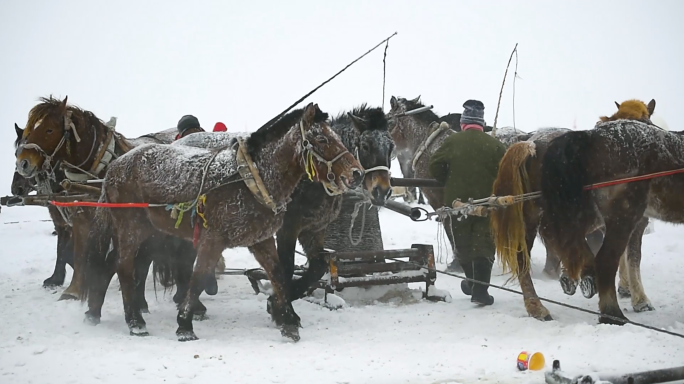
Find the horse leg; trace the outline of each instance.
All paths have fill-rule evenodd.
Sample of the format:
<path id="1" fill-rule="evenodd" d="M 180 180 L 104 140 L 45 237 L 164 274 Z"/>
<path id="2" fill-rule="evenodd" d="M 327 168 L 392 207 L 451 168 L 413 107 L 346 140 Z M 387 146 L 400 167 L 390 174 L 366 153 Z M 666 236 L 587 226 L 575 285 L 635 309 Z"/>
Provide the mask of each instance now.
<path id="1" fill-rule="evenodd" d="M 621 256 L 619 266 L 619 278 L 618 289 L 617 291 L 620 298 L 625 298 L 631 297 L 631 294 L 629 285 L 629 266 L 627 260 L 627 255 L 626 253 Z"/>
<path id="2" fill-rule="evenodd" d="M 588 253 L 584 253 L 585 256 L 583 261 L 584 265 L 582 273 L 582 278 L 580 284 L 581 289 L 584 297 L 591 298 L 596 294 L 595 271 L 595 258 L 603 244 L 604 236 L 603 232 L 597 229 L 585 236 L 586 243 L 591 253 L 592 257 Z"/>
<path id="3" fill-rule="evenodd" d="M 125 320 L 129 328 L 130 335 L 135 336 L 148 336 L 149 334 L 146 329 L 146 324 L 142 315 L 136 294 L 135 277 L 136 258 L 138 250 L 145 239 L 144 234 L 139 230 L 127 231 L 126 236 L 117 236 L 119 255 L 116 271 L 119 279 L 123 301 Z M 118 220 L 113 221 L 117 224 Z M 115 227 L 120 227 L 116 224 Z"/>
<path id="4" fill-rule="evenodd" d="M 546 260 L 543 272 L 546 275 L 550 278 L 556 280 L 560 278 L 561 263 L 559 258 L 551 251 L 547 248 Z M 534 241 L 534 237 L 532 240 Z M 536 238 L 536 231 L 535 236 Z"/>
<path id="5" fill-rule="evenodd" d="M 531 258 L 525 260 L 525 256 L 523 252 L 517 252 L 518 264 L 518 278 L 521 289 L 524 295 L 524 304 L 528 314 L 536 319 L 546 321 L 551 321 L 553 319 L 548 310 L 539 300 L 529 272 L 531 267 Z M 526 231 L 526 241 L 529 255 L 531 255 L 532 248 L 537 234 L 537 225 L 531 226 L 528 225 Z M 527 271 L 523 271 L 524 265 L 530 265 Z M 547 262 L 548 260 L 548 253 L 547 254 Z"/>
<path id="6" fill-rule="evenodd" d="M 655 309 L 646 295 L 641 280 L 640 268 L 641 256 L 642 238 L 649 221 L 648 217 L 643 217 L 638 223 L 632 234 L 628 245 L 626 261 L 629 272 L 629 290 L 631 293 L 631 303 L 635 312 L 653 311 Z"/>
<path id="7" fill-rule="evenodd" d="M 316 232 L 304 231 L 299 236 L 299 240 L 308 258 L 309 262 L 308 268 L 301 278 L 292 282 L 291 294 L 290 299 L 295 300 L 303 297 L 310 292 L 313 285 L 324 275 L 327 270 L 327 264 L 323 253 L 326 230 L 325 228 Z"/>
<path id="8" fill-rule="evenodd" d="M 176 293 L 173 297 L 173 301 L 177 304 L 177 308 L 180 308 L 180 304 L 184 301 L 187 295 L 193 274 L 193 270 L 197 254 L 193 247 L 191 242 L 182 242 L 173 253 L 176 260 L 174 267 L 175 280 L 177 289 Z M 191 303 L 194 320 L 200 321 L 206 319 L 207 308 L 201 302 L 198 295 L 196 299 Z"/>
<path id="9" fill-rule="evenodd" d="M 184 301 L 179 305 L 177 319 L 178 328 L 176 334 L 179 342 L 190 341 L 199 339 L 194 332 L 192 322 L 195 314 L 196 304 L 199 300 L 199 297 L 204 290 L 207 282 L 206 275 L 214 273 L 215 267 L 221 255 L 224 248 L 221 243 L 205 239 L 199 243 L 197 253 L 196 262 Z"/>
<path id="10" fill-rule="evenodd" d="M 283 224 L 276 234 L 277 250 L 277 255 L 283 270 L 283 275 L 285 280 L 292 281 L 294 275 L 295 257 L 295 253 L 297 238 L 301 230 L 301 224 L 297 218 L 286 215 Z M 267 300 L 267 313 L 272 314 L 272 309 L 276 298 L 273 293 Z M 289 298 L 292 300 L 299 298 L 291 289 Z M 307 253 L 310 261 L 311 256 Z M 290 286 L 294 289 L 294 285 Z"/>
<path id="11" fill-rule="evenodd" d="M 135 259 L 135 293 L 137 302 L 142 313 L 149 313 L 148 304 L 145 297 L 145 289 L 146 281 L 150 266 L 152 262 L 152 256 L 150 252 L 146 252 L 147 248 L 144 244 L 138 251 L 138 255 Z"/>
<path id="12" fill-rule="evenodd" d="M 275 297 L 272 310 L 272 318 L 281 329 L 281 335 L 297 342 L 300 338 L 298 328 L 300 326 L 300 319 L 294 310 L 289 299 L 290 286 L 291 280 L 285 278 L 285 272 L 282 264 L 278 259 L 275 241 L 272 237 L 249 247 L 250 251 L 265 271 L 272 284 L 273 290 Z"/>
<path id="13" fill-rule="evenodd" d="M 51 277 L 47 278 L 43 283 L 43 287 L 48 288 L 52 288 L 63 285 L 65 278 L 68 255 L 73 258 L 73 251 L 67 246 L 71 245 L 69 242 L 71 235 L 68 226 L 56 225 L 57 237 L 57 254 L 54 272 Z"/>
<path id="14" fill-rule="evenodd" d="M 73 276 L 69 286 L 61 295 L 58 301 L 65 300 L 78 300 L 79 296 L 80 286 L 82 284 L 80 271 L 86 269 L 86 256 L 85 251 L 88 238 L 89 226 L 94 208 L 83 208 L 89 212 L 82 211 L 77 213 L 72 216 L 72 222 L 73 266 Z"/>
<path id="15" fill-rule="evenodd" d="M 618 319 L 626 319 L 619 306 L 617 299 L 615 284 L 615 279 L 621 257 L 625 251 L 629 242 L 631 233 L 642 216 L 643 211 L 636 215 L 631 212 L 626 212 L 615 209 L 615 216 L 609 216 L 606 220 L 606 232 L 603 244 L 596 257 L 596 277 L 599 296 L 599 306 L 602 316 L 598 319 L 600 323 L 622 325 L 625 323 Z M 611 316 L 610 318 L 602 315 Z"/>
<path id="16" fill-rule="evenodd" d="M 88 311 L 85 313 L 87 322 L 93 325 L 100 324 L 101 311 L 105 298 L 108 287 L 113 277 L 116 272 L 115 267 L 118 262 L 118 250 L 115 246 L 106 257 L 106 264 L 103 266 L 88 266 L 88 272 L 87 281 L 90 287 L 88 297 Z"/>

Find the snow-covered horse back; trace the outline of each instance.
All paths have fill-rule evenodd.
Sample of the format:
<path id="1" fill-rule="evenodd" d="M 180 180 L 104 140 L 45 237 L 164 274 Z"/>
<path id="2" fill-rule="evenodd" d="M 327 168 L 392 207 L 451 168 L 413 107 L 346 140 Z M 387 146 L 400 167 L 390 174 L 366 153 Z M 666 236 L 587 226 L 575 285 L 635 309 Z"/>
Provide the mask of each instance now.
<path id="1" fill-rule="evenodd" d="M 665 131 L 642 121 L 647 121 L 654 109 L 647 107 L 641 110 L 645 115 L 639 121 L 620 119 L 598 123 L 593 130 L 571 132 L 552 141 L 543 158 L 541 185 L 543 214 L 540 233 L 548 246 L 553 248 L 561 257 L 571 278 L 591 276 L 595 270 L 586 267 L 594 260 L 600 310 L 603 316 L 598 320 L 603 323 L 622 324 L 625 318 L 618 304 L 615 288 L 615 277 L 620 259 L 633 236 L 634 230 L 644 216 L 674 223 L 684 223 L 684 198 L 681 193 L 684 183 L 684 175 L 676 174 L 585 191 L 586 185 L 684 168 L 684 138 L 681 134 Z M 604 224 L 606 231 L 604 241 L 595 259 L 582 240 L 589 229 Z"/>
<path id="2" fill-rule="evenodd" d="M 325 272 L 326 262 L 322 254 L 327 228 L 338 216 L 342 202 L 342 196 L 329 196 L 319 183 L 312 182 L 305 178 L 297 186 L 291 197 L 292 201 L 288 204 L 283 224 L 277 233 L 277 248 L 280 261 L 284 264 L 287 279 L 291 279 L 294 271 L 294 254 L 296 243 L 299 240 L 309 260 L 308 268 L 301 278 L 292 283 L 290 299 L 295 300 L 303 296 L 314 282 L 318 281 Z M 348 151 L 354 154 L 366 171 L 363 185 L 363 189 L 375 204 L 383 205 L 390 189 L 390 178 L 389 171 L 394 144 L 388 130 L 388 122 L 381 108 L 369 108 L 364 104 L 348 112 L 341 113 L 331 121 L 331 128 L 337 134 Z M 249 133 L 216 132 L 218 133 L 195 133 L 173 143 L 174 147 L 180 145 L 204 148 L 216 148 L 229 145 L 238 137 L 245 138 L 249 137 Z"/>
<path id="3" fill-rule="evenodd" d="M 206 275 L 213 269 L 223 250 L 236 247 L 248 247 L 267 274 L 273 286 L 275 300 L 272 316 L 284 337 L 299 340 L 299 319 L 289 301 L 289 280 L 284 278 L 284 270 L 278 259 L 273 235 L 282 226 L 284 210 L 275 211 L 259 203 L 239 176 L 235 147 L 233 142 L 230 146 L 214 149 L 193 148 L 188 146 L 148 144 L 135 148 L 112 163 L 106 175 L 101 202 L 118 203 L 128 202 L 175 203 L 174 210 L 193 209 L 194 215 L 171 217 L 165 208 L 131 209 L 116 209 L 98 208 L 98 222 L 91 234 L 88 252 L 93 265 L 106 265 L 106 256 L 109 244 L 106 233 L 116 227 L 115 244 L 119 252 L 117 272 L 122 288 L 125 316 L 131 335 L 147 335 L 144 319 L 131 294 L 136 253 L 139 245 L 157 230 L 189 240 L 197 239 L 197 259 L 187 296 L 179 306 L 177 336 L 180 341 L 197 339 L 192 328 L 193 310 L 192 304 L 202 291 Z M 346 149 L 327 121 L 328 115 L 320 111 L 317 105 L 310 104 L 305 108 L 290 112 L 270 127 L 266 126 L 249 135 L 244 144 L 246 153 L 253 162 L 272 201 L 278 206 L 285 206 L 302 176 L 333 175 L 326 181 L 343 191 L 357 186 L 363 181 L 362 167 Z M 104 299 L 106 285 L 90 285 L 88 295 L 97 295 L 99 303 L 88 303 L 97 308 Z"/>

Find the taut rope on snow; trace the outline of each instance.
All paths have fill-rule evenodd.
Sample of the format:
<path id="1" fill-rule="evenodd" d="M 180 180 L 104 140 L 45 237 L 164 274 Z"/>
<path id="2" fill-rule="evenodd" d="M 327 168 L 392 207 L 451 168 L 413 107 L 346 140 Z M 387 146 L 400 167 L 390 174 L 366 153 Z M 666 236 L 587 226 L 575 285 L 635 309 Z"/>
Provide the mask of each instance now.
<path id="1" fill-rule="evenodd" d="M 564 303 L 538 296 L 528 297 L 523 292 L 489 283 L 487 283 L 451 273 L 435 269 L 436 272 L 449 276 L 458 278 L 472 283 L 479 284 L 505 291 L 517 294 L 529 299 L 535 299 L 564 307 L 610 319 L 618 322 L 630 324 L 639 327 L 674 336 L 684 338 L 684 334 L 678 333 L 636 322 L 624 318 L 620 318 L 587 309 Z M 414 262 L 387 257 L 386 259 L 419 266 L 424 266 Z"/>

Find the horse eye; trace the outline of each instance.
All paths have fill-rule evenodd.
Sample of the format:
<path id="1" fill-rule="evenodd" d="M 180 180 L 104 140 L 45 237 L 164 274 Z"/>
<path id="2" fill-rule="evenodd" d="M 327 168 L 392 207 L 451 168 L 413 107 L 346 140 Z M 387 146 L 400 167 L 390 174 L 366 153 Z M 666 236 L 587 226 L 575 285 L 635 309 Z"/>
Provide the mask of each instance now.
<path id="1" fill-rule="evenodd" d="M 49 134 L 53 133 L 53 129 L 49 129 L 45 132 L 48 134 Z"/>
<path id="2" fill-rule="evenodd" d="M 316 137 L 316 141 L 321 144 L 328 144 L 328 139 L 324 136 L 319 135 L 319 136 Z"/>
<path id="3" fill-rule="evenodd" d="M 362 143 L 361 146 L 362 151 L 367 152 L 369 152 L 369 148 L 368 144 L 364 143 Z"/>

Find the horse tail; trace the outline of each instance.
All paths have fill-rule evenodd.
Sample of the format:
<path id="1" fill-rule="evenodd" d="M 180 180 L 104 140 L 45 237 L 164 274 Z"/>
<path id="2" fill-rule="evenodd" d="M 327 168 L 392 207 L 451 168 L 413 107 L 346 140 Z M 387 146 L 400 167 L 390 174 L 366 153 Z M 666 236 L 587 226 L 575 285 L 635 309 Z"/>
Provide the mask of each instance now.
<path id="1" fill-rule="evenodd" d="M 590 194 L 583 194 L 584 186 L 589 184 L 588 157 L 590 153 L 592 144 L 592 131 L 573 131 L 562 135 L 551 141 L 543 158 L 541 168 L 541 190 L 542 194 L 545 226 L 544 231 L 558 247 L 577 246 L 572 244 L 576 236 L 572 236 L 571 232 L 580 232 L 583 239 L 587 221 L 593 219 L 586 215 L 587 209 L 591 203 Z M 581 267 L 580 258 L 571 258 L 565 266 L 573 277 Z"/>
<path id="2" fill-rule="evenodd" d="M 519 203 L 491 212 L 490 223 L 498 257 L 503 267 L 504 273 L 510 271 L 513 278 L 517 278 L 518 274 L 527 272 L 530 265 L 529 261 L 530 257 L 526 241 L 526 228 L 524 220 L 524 211 L 525 203 Z M 493 195 L 498 196 L 515 196 L 530 192 L 530 184 L 527 169 L 527 160 L 536 155 L 535 143 L 525 141 L 512 144 L 504 155 L 500 162 L 496 180 L 493 185 Z M 518 260 L 518 252 L 524 253 L 525 265 L 520 266 Z"/>
<path id="3" fill-rule="evenodd" d="M 85 301 L 91 292 L 101 284 L 103 279 L 107 279 L 111 278 L 116 256 L 111 247 L 113 238 L 113 226 L 111 214 L 109 208 L 97 207 L 92 226 L 89 233 L 85 250 L 86 254 L 86 265 L 79 272 L 83 284 L 80 284 L 79 297 L 81 301 Z M 106 202 L 105 193 L 104 188 L 98 202 Z"/>
<path id="4" fill-rule="evenodd" d="M 158 281 L 163 288 L 165 292 L 176 284 L 177 270 L 181 264 L 178 259 L 178 248 L 177 244 L 182 240 L 169 236 L 165 236 L 163 241 L 160 245 L 161 249 L 156 249 L 152 252 L 153 274 L 153 283 L 156 291 L 156 285 Z"/>

